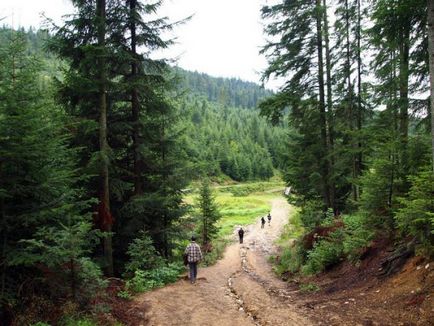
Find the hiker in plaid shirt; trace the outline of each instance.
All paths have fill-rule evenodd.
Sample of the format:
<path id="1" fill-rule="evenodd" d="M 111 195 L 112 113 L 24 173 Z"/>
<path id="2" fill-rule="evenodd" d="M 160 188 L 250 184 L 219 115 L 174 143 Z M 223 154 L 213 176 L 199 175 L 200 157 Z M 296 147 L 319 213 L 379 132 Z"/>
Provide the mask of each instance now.
<path id="1" fill-rule="evenodd" d="M 190 274 L 190 280 L 192 284 L 195 283 L 197 275 L 197 265 L 200 260 L 202 260 L 202 253 L 200 248 L 198 244 L 195 242 L 196 238 L 197 237 L 193 236 L 191 238 L 191 243 L 186 247 L 185 252 L 188 261 Z"/>

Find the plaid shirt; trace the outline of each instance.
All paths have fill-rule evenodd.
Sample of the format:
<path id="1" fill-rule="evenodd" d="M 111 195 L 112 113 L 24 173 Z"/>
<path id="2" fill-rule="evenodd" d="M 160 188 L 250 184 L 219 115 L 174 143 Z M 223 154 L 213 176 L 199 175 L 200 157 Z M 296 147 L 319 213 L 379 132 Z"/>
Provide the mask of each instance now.
<path id="1" fill-rule="evenodd" d="M 201 260 L 202 260 L 202 253 L 200 248 L 198 244 L 194 242 L 192 242 L 186 247 L 185 252 L 185 254 L 188 254 L 188 263 L 197 262 Z"/>

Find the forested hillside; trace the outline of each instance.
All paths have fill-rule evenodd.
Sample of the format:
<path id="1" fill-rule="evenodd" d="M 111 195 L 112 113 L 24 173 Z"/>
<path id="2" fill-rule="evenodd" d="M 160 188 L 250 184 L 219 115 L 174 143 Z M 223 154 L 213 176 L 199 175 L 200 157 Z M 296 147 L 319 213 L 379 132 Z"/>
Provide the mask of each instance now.
<path id="1" fill-rule="evenodd" d="M 265 180 L 273 176 L 273 169 L 283 166 L 283 153 L 286 135 L 282 127 L 274 128 L 258 115 L 256 110 L 228 107 L 196 97 L 193 101 L 188 99 L 182 106 L 189 120 L 185 126 L 188 140 L 188 155 L 198 166 L 202 168 L 211 176 L 218 176 L 222 173 L 237 181 L 255 180 L 256 179 Z"/>
<path id="2" fill-rule="evenodd" d="M 191 96 L 198 95 L 205 96 L 209 101 L 218 103 L 225 106 L 249 108 L 249 109 L 256 108 L 259 102 L 266 97 L 272 94 L 272 92 L 261 87 L 255 83 L 243 81 L 235 78 L 220 78 L 212 77 L 204 73 L 186 71 L 179 68 L 177 71 L 184 81 L 183 83 L 191 95 Z"/>

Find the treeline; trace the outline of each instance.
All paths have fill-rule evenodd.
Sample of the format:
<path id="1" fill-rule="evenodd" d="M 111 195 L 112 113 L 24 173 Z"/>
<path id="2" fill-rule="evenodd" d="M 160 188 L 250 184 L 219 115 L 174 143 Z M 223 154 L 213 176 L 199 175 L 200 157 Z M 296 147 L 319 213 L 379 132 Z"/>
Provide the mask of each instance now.
<path id="1" fill-rule="evenodd" d="M 178 68 L 177 73 L 181 76 L 184 81 L 183 85 L 193 98 L 195 95 L 204 96 L 211 102 L 216 102 L 225 106 L 247 108 L 252 109 L 257 108 L 259 101 L 272 94 L 271 91 L 265 89 L 254 83 L 244 81 L 234 78 L 222 78 L 212 77 L 204 73 L 192 72 Z"/>
<path id="2" fill-rule="evenodd" d="M 281 1 L 277 4 L 263 7 L 262 16 L 266 23 L 265 32 L 275 41 L 267 44 L 262 51 L 270 63 L 262 78 L 278 76 L 286 80 L 278 93 L 260 103 L 262 113 L 272 121 L 280 121 L 285 109 L 289 109 L 290 133 L 285 180 L 294 188 L 301 208 L 301 220 L 308 233 L 323 228 L 332 230 L 317 239 L 315 244 L 303 241 L 287 252 L 287 267 L 292 271 L 318 272 L 340 261 L 344 257 L 358 259 L 379 235 L 394 240 L 412 239 L 408 250 L 414 252 L 415 247 L 427 256 L 433 254 L 434 238 L 433 201 L 434 179 L 430 157 L 433 150 L 430 118 L 433 112 L 426 95 L 429 91 L 428 31 L 433 30 L 432 21 L 427 25 L 427 2 L 418 0 L 375 0 L 371 1 L 351 0 L 312 0 L 308 1 Z"/>

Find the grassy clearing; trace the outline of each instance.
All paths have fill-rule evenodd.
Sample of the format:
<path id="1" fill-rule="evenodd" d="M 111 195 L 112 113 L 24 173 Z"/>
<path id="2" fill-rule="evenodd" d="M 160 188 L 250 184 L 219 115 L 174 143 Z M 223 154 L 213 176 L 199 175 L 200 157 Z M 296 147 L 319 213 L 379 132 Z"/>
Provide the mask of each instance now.
<path id="1" fill-rule="evenodd" d="M 219 236 L 225 237 L 231 234 L 236 226 L 252 224 L 258 222 L 261 216 L 263 216 L 270 211 L 271 207 L 270 201 L 275 197 L 275 195 L 264 193 L 254 193 L 247 196 L 239 197 L 235 197 L 232 193 L 224 192 L 219 192 L 216 199 L 219 206 L 222 217 L 219 221 L 218 226 L 220 227 Z"/>
<path id="2" fill-rule="evenodd" d="M 213 187 L 213 189 L 217 204 L 222 217 L 218 222 L 219 232 L 217 237 L 213 242 L 214 250 L 206 256 L 204 260 L 205 265 L 213 265 L 222 255 L 226 246 L 231 242 L 230 237 L 237 226 L 243 226 L 259 222 L 261 216 L 263 216 L 271 210 L 271 200 L 279 196 L 282 192 L 284 188 L 284 183 L 279 180 L 273 180 L 268 182 L 243 183 L 239 184 L 222 186 L 220 185 Z M 193 188 L 185 198 L 185 202 L 191 205 L 195 204 L 197 196 L 197 191 Z"/>
<path id="3" fill-rule="evenodd" d="M 214 194 L 222 217 L 218 224 L 220 228 L 219 236 L 226 236 L 232 233 L 234 227 L 238 225 L 248 225 L 256 222 L 271 209 L 271 200 L 277 196 L 283 191 L 284 185 L 283 181 L 274 180 L 269 182 L 264 182 L 244 183 L 227 186 L 217 186 L 213 187 Z M 184 199 L 187 204 L 194 205 L 198 195 L 196 190 L 192 190 Z"/>

